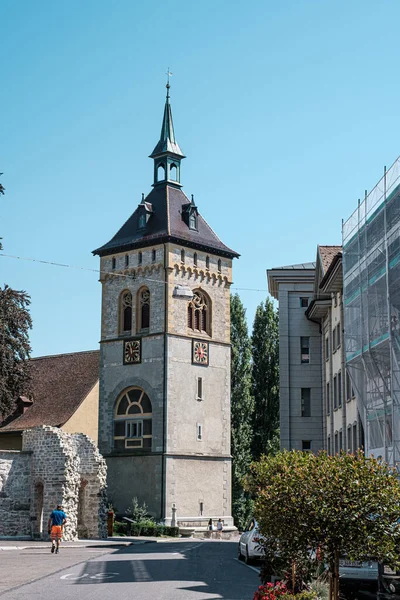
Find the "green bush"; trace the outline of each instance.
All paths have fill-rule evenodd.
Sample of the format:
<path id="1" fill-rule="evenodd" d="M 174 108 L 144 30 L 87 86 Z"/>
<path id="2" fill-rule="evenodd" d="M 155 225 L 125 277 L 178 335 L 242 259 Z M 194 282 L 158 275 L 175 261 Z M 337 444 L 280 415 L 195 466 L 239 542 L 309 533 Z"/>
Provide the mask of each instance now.
<path id="1" fill-rule="evenodd" d="M 129 530 L 128 523 L 126 522 L 114 521 L 113 527 L 113 531 L 114 535 L 121 536 L 125 536 L 127 535 Z"/>
<path id="2" fill-rule="evenodd" d="M 171 527 L 165 526 L 165 535 L 167 535 L 171 537 L 179 537 L 179 527 Z"/>

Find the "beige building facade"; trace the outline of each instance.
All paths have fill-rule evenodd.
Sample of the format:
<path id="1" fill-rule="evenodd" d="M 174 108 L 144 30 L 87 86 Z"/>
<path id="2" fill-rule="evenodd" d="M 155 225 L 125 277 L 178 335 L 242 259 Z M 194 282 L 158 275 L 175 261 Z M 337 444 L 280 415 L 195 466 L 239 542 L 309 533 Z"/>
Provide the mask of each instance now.
<path id="1" fill-rule="evenodd" d="M 340 246 L 318 246 L 317 250 L 315 283 L 313 299 L 306 313 L 308 319 L 320 324 L 322 364 L 323 420 L 323 428 L 324 447 L 331 455 L 343 450 L 347 452 L 355 452 L 362 444 L 362 432 L 358 415 L 355 393 L 345 366 L 344 345 L 342 250 Z"/>

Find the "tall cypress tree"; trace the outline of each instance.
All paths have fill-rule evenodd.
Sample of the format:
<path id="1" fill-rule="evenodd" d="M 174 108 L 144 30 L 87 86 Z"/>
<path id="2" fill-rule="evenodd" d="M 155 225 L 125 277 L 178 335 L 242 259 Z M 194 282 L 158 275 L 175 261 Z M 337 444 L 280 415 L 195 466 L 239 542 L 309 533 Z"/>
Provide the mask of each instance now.
<path id="1" fill-rule="evenodd" d="M 31 377 L 29 363 L 29 358 L 31 349 L 29 341 L 29 330 L 32 325 L 31 317 L 28 309 L 30 302 L 30 297 L 26 292 L 13 290 L 6 285 L 0 289 L 0 421 L 14 410 L 16 401 L 20 394 L 29 394 L 31 386 Z M 4 195 L 5 189 L 0 182 L 0 194 Z M 0 241 L 0 251 L 2 246 Z"/>
<path id="2" fill-rule="evenodd" d="M 275 309 L 271 300 L 267 298 L 265 302 L 261 302 L 256 311 L 253 328 L 252 339 L 252 356 L 253 360 L 252 381 L 252 389 L 255 405 L 253 416 L 253 429 L 252 452 L 253 460 L 258 460 L 261 455 L 270 453 L 276 443 L 279 424 L 279 333 L 278 329 L 279 321 L 278 313 Z"/>
<path id="3" fill-rule="evenodd" d="M 243 490 L 242 481 L 252 460 L 251 452 L 252 432 L 252 422 L 254 407 L 254 403 L 251 392 L 251 347 L 245 315 L 246 311 L 238 294 L 234 294 L 231 298 L 231 441 L 232 465 L 232 507 L 235 523 L 239 528 L 244 526 L 252 511 L 252 502 L 248 493 Z"/>

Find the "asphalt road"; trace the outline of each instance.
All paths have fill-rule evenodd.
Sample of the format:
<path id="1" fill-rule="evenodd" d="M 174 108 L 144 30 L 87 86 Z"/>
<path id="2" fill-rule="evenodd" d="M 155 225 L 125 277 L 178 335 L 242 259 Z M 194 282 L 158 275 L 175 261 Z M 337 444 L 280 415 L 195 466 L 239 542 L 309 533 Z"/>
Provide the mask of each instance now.
<path id="1" fill-rule="evenodd" d="M 257 573 L 236 559 L 237 542 L 208 540 L 168 541 L 115 549 L 63 548 L 58 555 L 52 555 L 47 549 L 13 551 L 3 552 L 0 557 L 0 600 L 49 600 L 57 596 L 61 600 L 150 600 L 157 598 L 164 600 L 251 600 L 259 582 Z M 25 578 L 26 583 L 21 583 L 21 577 L 16 577 L 21 570 L 26 573 L 27 566 L 35 580 L 31 577 Z M 8 590 L 1 591 L 5 576 Z M 13 582 L 12 571 L 16 575 Z"/>

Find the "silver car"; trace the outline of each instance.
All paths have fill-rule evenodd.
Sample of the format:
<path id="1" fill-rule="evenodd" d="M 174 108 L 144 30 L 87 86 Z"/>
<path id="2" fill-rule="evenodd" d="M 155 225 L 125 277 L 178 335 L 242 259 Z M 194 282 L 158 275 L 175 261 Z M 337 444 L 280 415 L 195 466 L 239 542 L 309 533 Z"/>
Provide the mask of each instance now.
<path id="1" fill-rule="evenodd" d="M 244 560 L 247 565 L 253 560 L 262 558 L 264 554 L 261 544 L 263 539 L 259 532 L 258 525 L 255 519 L 251 518 L 248 523 L 239 540 L 238 549 L 238 556 L 239 560 Z"/>

